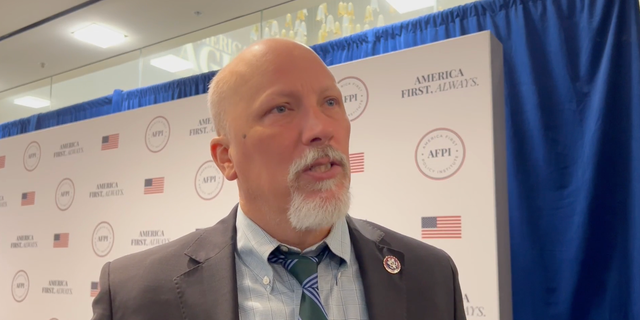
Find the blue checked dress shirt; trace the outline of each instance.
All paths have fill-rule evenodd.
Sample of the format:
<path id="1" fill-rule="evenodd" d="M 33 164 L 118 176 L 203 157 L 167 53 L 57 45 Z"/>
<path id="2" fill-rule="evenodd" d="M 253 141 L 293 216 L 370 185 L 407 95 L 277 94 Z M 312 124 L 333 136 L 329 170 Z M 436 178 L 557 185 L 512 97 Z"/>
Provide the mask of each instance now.
<path id="1" fill-rule="evenodd" d="M 280 265 L 267 262 L 269 255 L 278 245 L 281 250 L 300 253 L 299 249 L 283 245 L 269 235 L 246 216 L 238 205 L 236 226 L 237 230 L 237 241 L 236 264 L 239 310 L 240 320 L 297 320 L 302 292 L 302 288 L 298 281 Z M 342 219 L 332 229 L 330 233 L 324 241 L 304 251 L 303 255 L 315 256 L 328 245 L 330 252 L 318 267 L 318 277 L 320 298 L 330 320 L 368 320 L 363 287 L 356 258 L 352 248 L 346 220 Z"/>

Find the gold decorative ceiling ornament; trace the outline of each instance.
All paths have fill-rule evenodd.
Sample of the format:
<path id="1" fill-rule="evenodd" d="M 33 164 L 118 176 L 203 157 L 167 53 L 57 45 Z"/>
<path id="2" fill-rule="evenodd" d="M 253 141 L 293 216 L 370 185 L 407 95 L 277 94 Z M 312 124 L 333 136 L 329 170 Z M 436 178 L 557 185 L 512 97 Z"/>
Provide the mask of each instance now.
<path id="1" fill-rule="evenodd" d="M 338 17 L 341 17 L 346 15 L 347 13 L 347 5 L 346 3 L 340 2 L 338 5 Z"/>
<path id="2" fill-rule="evenodd" d="M 318 35 L 318 43 L 322 43 L 326 41 L 328 34 L 327 30 L 327 26 L 326 24 L 322 24 L 322 25 L 320 28 Z"/>
<path id="3" fill-rule="evenodd" d="M 322 3 L 324 4 L 319 5 L 316 16 L 316 21 L 320 22 L 324 24 L 326 23 L 326 3 Z"/>
<path id="4" fill-rule="evenodd" d="M 376 11 L 380 12 L 378 1 L 379 0 L 371 0 L 371 4 L 370 5 L 373 10 L 378 10 Z"/>
<path id="5" fill-rule="evenodd" d="M 280 36 L 280 30 L 278 22 L 275 20 L 270 20 L 270 22 L 268 22 L 268 25 L 271 25 L 271 31 L 270 35 L 273 37 L 277 37 L 276 38 Z"/>
<path id="6" fill-rule="evenodd" d="M 369 22 L 374 21 L 373 12 L 373 10 L 371 6 L 367 6 L 365 12 L 365 16 L 364 21 L 365 23 Z"/>
<path id="7" fill-rule="evenodd" d="M 291 14 L 287 14 L 286 19 L 285 28 L 293 28 L 293 23 Z"/>
<path id="8" fill-rule="evenodd" d="M 347 17 L 348 15 L 351 18 L 355 18 L 354 6 L 352 2 L 351 1 L 348 5 Z"/>
<path id="9" fill-rule="evenodd" d="M 378 20 L 377 27 L 380 27 L 385 25 L 384 17 L 381 13 L 378 17 Z"/>
<path id="10" fill-rule="evenodd" d="M 308 15 L 308 13 L 307 9 L 304 9 L 297 12 L 297 20 L 304 21 L 305 21 L 306 15 Z"/>

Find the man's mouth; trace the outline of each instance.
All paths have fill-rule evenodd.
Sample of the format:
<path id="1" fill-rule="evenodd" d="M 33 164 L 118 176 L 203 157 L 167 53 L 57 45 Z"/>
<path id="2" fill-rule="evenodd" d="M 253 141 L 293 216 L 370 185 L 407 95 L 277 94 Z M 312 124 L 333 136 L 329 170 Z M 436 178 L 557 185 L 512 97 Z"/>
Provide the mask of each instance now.
<path id="1" fill-rule="evenodd" d="M 322 173 L 329 171 L 333 166 L 338 166 L 338 163 L 334 161 L 331 161 L 327 159 L 320 159 L 311 164 L 306 171 L 308 171 Z"/>
<path id="2" fill-rule="evenodd" d="M 309 171 L 316 172 L 327 172 L 332 166 L 330 163 L 328 164 L 312 166 L 309 170 Z"/>

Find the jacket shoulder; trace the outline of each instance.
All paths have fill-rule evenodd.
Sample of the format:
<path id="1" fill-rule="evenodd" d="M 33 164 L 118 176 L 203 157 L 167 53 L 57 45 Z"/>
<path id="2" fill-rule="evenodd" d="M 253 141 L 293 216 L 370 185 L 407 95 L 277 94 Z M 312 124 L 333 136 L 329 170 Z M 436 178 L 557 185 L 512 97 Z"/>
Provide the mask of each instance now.
<path id="1" fill-rule="evenodd" d="M 139 279 L 153 275 L 158 275 L 162 273 L 165 279 L 168 273 L 173 274 L 173 277 L 187 270 L 187 263 L 189 259 L 184 253 L 191 244 L 203 234 L 203 229 L 190 233 L 167 243 L 160 245 L 138 252 L 126 255 L 113 260 L 110 267 L 111 268 L 112 280 L 128 280 L 126 279 L 118 279 L 118 277 L 124 277 L 132 279 Z"/>
<path id="2" fill-rule="evenodd" d="M 407 255 L 411 260 L 416 259 L 420 261 L 427 262 L 429 265 L 442 267 L 446 270 L 451 270 L 451 267 L 454 267 L 454 263 L 450 255 L 446 252 L 439 248 L 396 231 L 373 222 L 360 219 L 352 218 L 360 228 L 371 228 L 380 232 L 383 236 L 380 240 L 380 244 L 391 247 L 400 251 Z"/>
<path id="3" fill-rule="evenodd" d="M 408 294 L 407 313 L 409 319 L 416 319 L 423 318 L 425 313 L 429 313 L 440 319 L 452 319 L 461 320 L 465 319 L 464 304 L 462 297 L 457 267 L 449 254 L 443 250 L 432 245 L 369 221 L 354 219 L 355 226 L 379 246 L 387 247 L 402 254 L 402 261 L 405 287 Z"/>

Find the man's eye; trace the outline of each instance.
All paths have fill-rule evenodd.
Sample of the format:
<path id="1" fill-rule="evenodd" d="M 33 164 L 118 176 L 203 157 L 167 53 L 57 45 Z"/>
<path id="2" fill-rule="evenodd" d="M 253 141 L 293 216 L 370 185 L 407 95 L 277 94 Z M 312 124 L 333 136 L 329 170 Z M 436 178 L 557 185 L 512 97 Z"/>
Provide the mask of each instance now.
<path id="1" fill-rule="evenodd" d="M 273 109 L 273 112 L 278 113 L 283 113 L 287 111 L 287 108 L 284 106 L 278 106 Z"/>
<path id="2" fill-rule="evenodd" d="M 337 101 L 334 99 L 331 99 L 327 100 L 327 105 L 331 106 L 332 107 L 337 105 Z"/>

